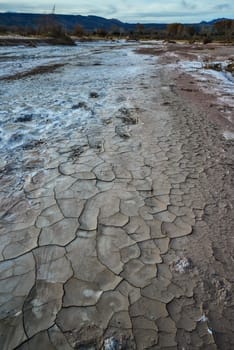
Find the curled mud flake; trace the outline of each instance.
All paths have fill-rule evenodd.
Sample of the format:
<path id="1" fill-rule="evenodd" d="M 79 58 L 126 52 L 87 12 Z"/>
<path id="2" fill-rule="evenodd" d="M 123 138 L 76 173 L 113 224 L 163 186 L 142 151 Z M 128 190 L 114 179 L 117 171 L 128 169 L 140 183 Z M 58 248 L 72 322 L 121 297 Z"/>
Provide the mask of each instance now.
<path id="1" fill-rule="evenodd" d="M 117 118 L 119 118 L 126 124 L 137 124 L 139 120 L 138 121 L 138 116 L 136 114 L 136 110 L 127 108 L 125 107 L 123 107 L 119 109 L 117 113 Z"/>
<path id="2" fill-rule="evenodd" d="M 116 134 L 122 138 L 126 138 L 125 139 L 132 137 L 131 136 L 129 129 L 125 126 L 116 126 L 115 130 Z"/>
<path id="3" fill-rule="evenodd" d="M 99 213 L 99 209 L 96 205 L 95 200 L 92 201 L 92 199 L 90 200 L 88 200 L 81 215 L 79 219 L 80 225 L 80 229 L 90 231 L 96 230 L 97 228 L 98 217 Z"/>
<path id="4" fill-rule="evenodd" d="M 106 218 L 102 218 L 99 220 L 101 224 L 102 224 L 106 226 L 122 227 L 126 225 L 128 223 L 129 219 L 129 217 L 121 213 L 117 213 L 111 216 Z"/>
<path id="5" fill-rule="evenodd" d="M 104 140 L 101 138 L 93 136 L 94 137 L 88 137 L 89 148 L 90 147 L 91 149 L 98 150 L 96 151 L 100 153 L 104 152 Z"/>
<path id="6" fill-rule="evenodd" d="M 73 161 L 77 160 L 84 151 L 84 148 L 81 146 L 74 146 L 70 151 L 70 153 L 68 159 L 72 159 Z"/>
<path id="7" fill-rule="evenodd" d="M 121 259 L 123 263 L 127 263 L 129 261 L 133 259 L 138 258 L 140 257 L 141 253 L 139 246 L 136 244 L 133 245 L 122 249 L 121 250 Z"/>
<path id="8" fill-rule="evenodd" d="M 88 110 L 89 108 L 86 102 L 82 101 L 77 104 L 75 104 L 70 108 L 75 109 L 83 109 Z"/>

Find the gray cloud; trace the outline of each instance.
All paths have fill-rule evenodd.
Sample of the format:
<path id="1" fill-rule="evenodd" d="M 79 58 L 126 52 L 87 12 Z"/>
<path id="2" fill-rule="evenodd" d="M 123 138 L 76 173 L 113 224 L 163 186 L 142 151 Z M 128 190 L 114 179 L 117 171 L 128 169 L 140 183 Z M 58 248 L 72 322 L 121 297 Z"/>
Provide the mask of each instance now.
<path id="1" fill-rule="evenodd" d="M 181 0 L 183 1 L 181 3 L 184 8 L 193 10 L 197 8 L 197 5 L 193 3 L 189 3 L 185 0 Z"/>
<path id="2" fill-rule="evenodd" d="M 230 4 L 224 3 L 226 4 L 219 4 L 215 6 L 214 5 L 214 10 L 222 10 L 220 11 L 224 10 L 228 10 L 232 8 L 231 7 Z"/>
<path id="3" fill-rule="evenodd" d="M 54 3 L 56 6 L 56 13 L 78 14 L 85 15 L 95 15 L 110 18 L 116 18 L 123 21 L 148 23 L 146 22 L 177 22 L 177 21 L 190 23 L 191 22 L 198 22 L 202 20 L 209 20 L 220 17 L 220 12 L 222 12 L 222 17 L 232 18 L 234 14 L 234 5 L 233 0 L 226 0 L 221 5 L 219 0 L 168 0 L 163 2 L 162 0 L 118 0 L 116 3 L 111 0 L 102 0 L 102 2 L 95 0 L 91 2 L 87 2 L 87 0 L 79 0 L 79 3 L 75 0 L 54 0 L 50 2 L 47 0 L 38 0 L 34 2 L 30 0 L 2 0 L 5 2 L 0 1 L 0 12 L 8 11 L 17 12 L 51 13 Z"/>

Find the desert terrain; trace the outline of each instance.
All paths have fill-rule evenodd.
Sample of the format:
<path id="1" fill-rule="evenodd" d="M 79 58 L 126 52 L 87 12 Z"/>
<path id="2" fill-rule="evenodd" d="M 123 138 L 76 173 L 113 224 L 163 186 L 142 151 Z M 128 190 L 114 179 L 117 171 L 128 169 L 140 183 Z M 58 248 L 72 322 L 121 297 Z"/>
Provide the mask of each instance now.
<path id="1" fill-rule="evenodd" d="M 0 47 L 0 245 L 0 346 L 2 350 L 70 349 L 107 350 L 127 349 L 178 350 L 212 349 L 229 350 L 234 349 L 234 274 L 233 156 L 234 132 L 233 71 L 234 49 L 231 45 L 119 41 L 119 42 L 78 43 L 76 47 L 24 46 Z"/>

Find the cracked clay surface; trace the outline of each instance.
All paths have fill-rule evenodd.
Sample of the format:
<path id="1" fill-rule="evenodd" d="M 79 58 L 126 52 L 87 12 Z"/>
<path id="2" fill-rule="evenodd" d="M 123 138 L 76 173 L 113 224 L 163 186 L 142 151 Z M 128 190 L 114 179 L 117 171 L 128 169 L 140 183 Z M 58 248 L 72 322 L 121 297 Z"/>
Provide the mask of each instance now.
<path id="1" fill-rule="evenodd" d="M 230 311 L 233 306 L 232 281 L 224 273 L 226 261 L 218 258 L 219 251 L 218 242 L 222 242 L 229 258 L 228 243 L 233 222 L 230 218 L 230 190 L 231 173 L 230 160 L 226 156 L 228 144 L 220 137 L 217 129 L 206 119 L 206 115 L 181 98 L 165 66 L 157 66 L 152 57 L 148 60 L 148 70 L 121 85 L 115 92 L 115 98 L 118 102 L 113 109 L 102 113 L 98 123 L 93 122 L 84 131 L 77 131 L 75 137 L 50 144 L 41 151 L 30 149 L 31 159 L 40 162 L 40 155 L 49 161 L 27 173 L 20 184 L 15 184 L 15 174 L 5 172 L 1 178 L 0 285 L 0 341 L 2 350 L 56 349 L 60 350 L 83 349 L 146 349 L 159 350 L 232 349 L 234 345 L 233 329 L 234 319 Z M 226 270 L 233 268 L 233 259 Z M 96 95 L 95 99 L 100 100 L 104 97 Z M 139 56 L 144 61 L 148 56 Z"/>

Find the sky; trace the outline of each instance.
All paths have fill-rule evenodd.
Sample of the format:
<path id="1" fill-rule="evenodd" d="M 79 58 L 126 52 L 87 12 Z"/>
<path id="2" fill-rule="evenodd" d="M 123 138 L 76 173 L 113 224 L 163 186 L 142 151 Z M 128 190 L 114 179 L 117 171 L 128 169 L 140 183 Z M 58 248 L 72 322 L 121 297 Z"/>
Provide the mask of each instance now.
<path id="1" fill-rule="evenodd" d="M 234 0 L 228 0 L 221 1 L 213 0 L 127 0 L 120 0 L 116 1 L 110 0 L 94 0 L 90 1 L 84 0 L 33 0 L 0 0 L 0 12 L 20 12 L 43 13 L 51 13 L 54 6 L 56 14 L 95 15 L 107 18 L 115 18 L 125 22 L 134 23 L 138 22 L 145 23 L 170 23 L 175 22 L 190 23 L 199 22 L 203 20 L 210 20 L 223 17 L 228 18 L 234 18 Z"/>

